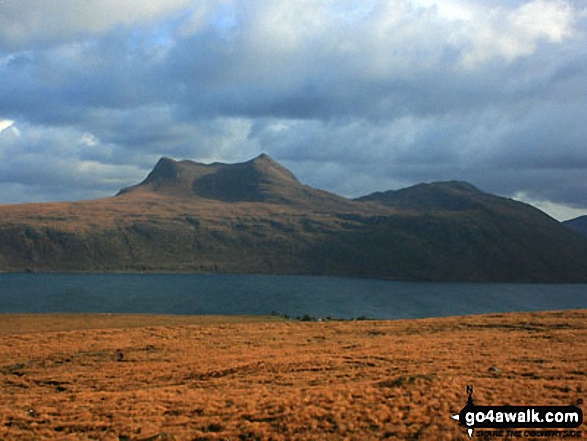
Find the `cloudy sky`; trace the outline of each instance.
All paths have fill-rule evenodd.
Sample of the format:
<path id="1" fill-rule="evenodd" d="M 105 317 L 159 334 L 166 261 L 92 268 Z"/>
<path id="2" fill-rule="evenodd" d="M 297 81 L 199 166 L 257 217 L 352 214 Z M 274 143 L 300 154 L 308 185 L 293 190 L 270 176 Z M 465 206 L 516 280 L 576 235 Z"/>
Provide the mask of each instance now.
<path id="1" fill-rule="evenodd" d="M 304 183 L 353 197 L 379 190 L 395 189 L 421 182 L 458 179 L 469 181 L 483 190 L 530 202 L 561 220 L 587 213 L 587 2 L 579 0 L 0 0 L 0 203 L 84 199 L 112 195 L 120 188 L 142 180 L 160 156 L 201 161 L 241 162 L 264 152 L 292 170 Z"/>

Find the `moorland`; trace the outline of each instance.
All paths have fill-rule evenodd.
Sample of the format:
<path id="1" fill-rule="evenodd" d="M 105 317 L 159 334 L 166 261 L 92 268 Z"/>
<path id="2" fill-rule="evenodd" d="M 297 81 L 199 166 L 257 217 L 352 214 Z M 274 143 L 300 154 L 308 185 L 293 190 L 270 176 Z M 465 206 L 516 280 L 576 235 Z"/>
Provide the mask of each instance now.
<path id="1" fill-rule="evenodd" d="M 572 405 L 584 398 L 587 386 L 587 310 L 531 313 L 516 313 L 392 321 L 341 321 L 301 322 L 272 317 L 208 317 L 129 315 L 3 315 L 0 324 L 0 438 L 10 440 L 31 439 L 126 440 L 468 440 L 465 430 L 450 418 L 466 404 L 466 385 L 473 385 L 476 405 Z"/>

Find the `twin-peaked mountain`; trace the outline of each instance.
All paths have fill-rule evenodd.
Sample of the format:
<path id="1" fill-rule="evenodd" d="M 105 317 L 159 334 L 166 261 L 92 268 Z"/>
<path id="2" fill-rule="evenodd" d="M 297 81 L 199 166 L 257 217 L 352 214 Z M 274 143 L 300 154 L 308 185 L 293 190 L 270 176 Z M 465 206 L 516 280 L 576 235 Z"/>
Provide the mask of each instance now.
<path id="1" fill-rule="evenodd" d="M 206 164 L 162 158 L 142 183 L 121 190 L 115 197 L 80 202 L 9 205 L 0 206 L 0 271 L 138 271 L 300 274 L 376 277 L 404 280 L 460 281 L 587 282 L 587 240 L 535 208 L 523 203 L 485 193 L 467 183 L 458 181 L 422 184 L 396 191 L 379 192 L 353 200 L 303 185 L 292 173 L 264 154 L 250 161 L 234 164 Z"/>
<path id="2" fill-rule="evenodd" d="M 247 162 L 230 164 L 222 163 L 203 164 L 187 160 L 177 161 L 167 158 L 162 158 L 143 182 L 137 185 L 123 189 L 119 192 L 118 196 L 130 193 L 155 193 L 166 196 L 188 198 L 200 198 L 230 203 L 245 202 L 271 203 L 297 207 L 326 206 L 335 209 L 349 205 L 350 201 L 337 195 L 301 184 L 292 173 L 265 154 L 261 155 Z"/>

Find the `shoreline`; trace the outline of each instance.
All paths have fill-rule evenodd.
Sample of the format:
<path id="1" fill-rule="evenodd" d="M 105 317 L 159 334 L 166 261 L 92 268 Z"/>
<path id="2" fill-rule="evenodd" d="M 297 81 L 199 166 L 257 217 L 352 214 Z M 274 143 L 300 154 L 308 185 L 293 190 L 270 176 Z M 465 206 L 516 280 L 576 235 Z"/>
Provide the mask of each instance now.
<path id="1" fill-rule="evenodd" d="M 106 312 L 102 313 L 82 312 L 20 313 L 0 312 L 0 336 L 4 335 L 66 331 L 135 328 L 161 326 L 174 327 L 196 325 L 249 324 L 276 323 L 351 323 L 360 322 L 383 323 L 414 323 L 436 321 L 444 321 L 448 322 L 502 318 L 523 319 L 530 317 L 561 316 L 579 314 L 584 314 L 587 318 L 587 309 L 559 309 L 539 311 L 515 311 L 415 318 L 384 319 L 363 317 L 353 318 L 314 317 L 306 315 L 301 317 L 291 317 L 276 313 L 265 315 L 225 315 L 221 314 L 211 315 L 139 313 L 116 313 Z"/>
<path id="2" fill-rule="evenodd" d="M 0 275 L 124 275 L 167 275 L 180 276 L 184 275 L 193 276 L 264 276 L 287 277 L 310 277 L 323 278 L 346 279 L 368 280 L 394 282 L 432 284 L 470 284 L 493 285 L 587 285 L 587 281 L 550 281 L 538 282 L 514 280 L 510 280 L 462 279 L 441 279 L 437 280 L 431 279 L 421 279 L 405 277 L 401 278 L 372 275 L 366 275 L 315 273 L 296 273 L 246 272 L 225 272 L 219 271 L 213 272 L 186 270 L 75 270 L 37 270 L 32 267 L 15 270 L 0 269 Z"/>

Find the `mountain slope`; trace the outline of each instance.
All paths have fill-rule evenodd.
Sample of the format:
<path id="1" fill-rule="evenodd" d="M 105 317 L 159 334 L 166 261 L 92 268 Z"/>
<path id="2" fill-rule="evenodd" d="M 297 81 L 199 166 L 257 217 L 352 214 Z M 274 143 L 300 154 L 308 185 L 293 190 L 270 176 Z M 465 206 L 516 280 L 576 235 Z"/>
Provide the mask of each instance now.
<path id="1" fill-rule="evenodd" d="M 586 216 L 582 216 L 569 220 L 563 222 L 564 225 L 570 229 L 579 233 L 587 237 L 587 214 Z"/>
<path id="2" fill-rule="evenodd" d="M 8 205 L 0 206 L 0 270 L 75 271 L 159 271 L 308 274 L 391 278 L 401 280 L 531 282 L 587 282 L 587 240 L 535 208 L 519 202 L 481 192 L 470 184 L 459 182 L 424 184 L 397 191 L 377 193 L 353 201 L 303 185 L 287 170 L 263 154 L 250 161 L 238 164 L 201 164 L 162 158 L 142 183 L 122 190 L 116 197 L 84 202 Z"/>
<path id="3" fill-rule="evenodd" d="M 536 208 L 521 202 L 485 193 L 467 182 L 451 181 L 417 185 L 396 191 L 378 192 L 356 199 L 360 201 L 375 203 L 398 210 L 418 213 L 405 228 L 418 234 L 413 243 L 418 241 L 422 244 L 419 248 L 427 251 L 419 256 L 420 265 L 431 280 L 443 279 L 444 274 L 459 274 L 457 280 L 527 281 L 531 282 L 550 281 L 565 281 L 568 274 L 576 274 L 573 280 L 580 281 L 585 279 L 580 273 L 584 267 L 587 255 L 586 240 L 567 230 L 557 221 Z M 378 238 L 395 236 L 385 231 L 379 231 Z"/>

